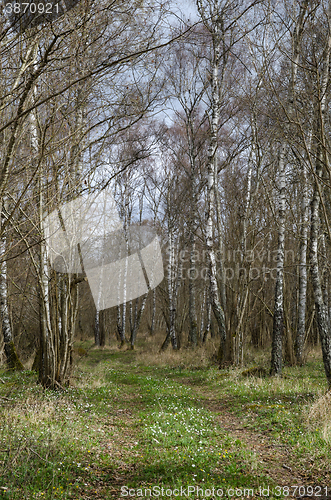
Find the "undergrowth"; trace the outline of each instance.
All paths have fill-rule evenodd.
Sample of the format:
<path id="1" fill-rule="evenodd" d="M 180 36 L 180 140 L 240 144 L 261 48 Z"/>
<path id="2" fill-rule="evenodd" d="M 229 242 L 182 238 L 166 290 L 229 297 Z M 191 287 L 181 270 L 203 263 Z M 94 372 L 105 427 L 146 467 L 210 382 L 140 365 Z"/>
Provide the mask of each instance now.
<path id="1" fill-rule="evenodd" d="M 13 373 L 2 370 L 0 375 L 0 497 L 15 500 L 43 498 L 48 499 L 101 499 L 130 497 L 129 493 L 152 495 L 169 498 L 169 491 L 176 490 L 179 494 L 170 498 L 201 498 L 214 488 L 214 498 L 223 497 L 234 498 L 255 496 L 260 488 L 277 486 L 251 448 L 218 426 L 217 415 L 225 407 L 228 414 L 240 419 L 245 428 L 257 433 L 267 433 L 271 440 L 290 448 L 293 461 L 302 473 L 307 472 L 307 484 L 326 485 L 330 477 L 331 397 L 325 394 L 326 386 L 322 363 L 319 355 L 311 355 L 305 367 L 285 367 L 283 379 L 242 375 L 243 368 L 220 370 L 210 362 L 204 350 L 160 354 L 158 360 L 150 361 L 151 353 L 140 348 L 135 351 L 85 349 L 88 355 L 80 359 L 73 376 L 71 387 L 62 392 L 43 390 L 37 383 L 36 373 L 29 371 Z M 244 369 L 265 364 L 264 355 L 258 353 Z M 270 492 L 270 498 L 281 498 L 286 495 L 274 496 Z M 200 494 L 191 489 L 201 487 Z"/>

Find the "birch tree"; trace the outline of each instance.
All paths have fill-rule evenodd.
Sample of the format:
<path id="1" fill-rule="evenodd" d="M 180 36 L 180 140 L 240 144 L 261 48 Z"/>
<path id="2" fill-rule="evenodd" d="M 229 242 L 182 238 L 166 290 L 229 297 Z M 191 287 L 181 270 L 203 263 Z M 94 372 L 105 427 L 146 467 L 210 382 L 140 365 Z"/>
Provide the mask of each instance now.
<path id="1" fill-rule="evenodd" d="M 216 262 L 213 242 L 214 236 L 215 194 L 215 181 L 217 170 L 218 133 L 220 112 L 220 88 L 221 82 L 219 73 L 221 64 L 225 62 L 226 58 L 224 51 L 225 46 L 224 19 L 227 8 L 227 3 L 215 1 L 206 2 L 198 1 L 197 5 L 199 13 L 204 24 L 210 35 L 211 41 L 210 70 L 211 87 L 210 108 L 210 117 L 209 121 L 210 131 L 210 144 L 208 153 L 207 182 L 207 200 L 206 241 L 206 245 L 209 261 L 209 269 L 210 293 L 213 311 L 217 321 L 221 339 L 219 355 L 219 360 L 222 364 L 225 353 L 226 334 L 225 317 L 224 311 L 221 304 L 220 299 L 216 275 Z"/>
<path id="2" fill-rule="evenodd" d="M 326 22 L 326 29 L 325 44 L 323 48 L 322 56 L 320 65 L 315 67 L 315 83 L 317 87 L 317 98 L 315 106 L 316 120 L 315 124 L 316 128 L 314 132 L 316 142 L 315 163 L 314 188 L 311 204 L 311 229 L 309 254 L 310 254 L 311 275 L 314 297 L 316 312 L 316 316 L 321 343 L 324 367 L 329 387 L 331 384 L 331 346 L 330 325 L 328 315 L 328 305 L 324 303 L 321 279 L 322 279 L 318 258 L 318 246 L 321 223 L 320 212 L 322 196 L 322 192 L 320 182 L 323 176 L 323 169 L 326 168 L 330 173 L 330 167 L 325 138 L 326 120 L 327 91 L 330 79 L 330 71 L 329 67 L 330 63 L 331 43 L 331 3 L 329 1 L 325 12 Z M 312 50 L 316 60 L 316 47 L 313 39 Z"/>
<path id="3" fill-rule="evenodd" d="M 170 83 L 170 95 L 174 94 L 175 100 L 173 111 L 176 124 L 174 128 L 175 135 L 173 148 L 177 168 L 182 170 L 187 177 L 189 189 L 188 229 L 189 233 L 189 269 L 188 274 L 189 286 L 189 318 L 190 322 L 189 333 L 189 344 L 194 347 L 198 341 L 198 327 L 196 303 L 197 288 L 196 283 L 197 278 L 196 245 L 199 229 L 199 218 L 198 214 L 199 204 L 199 198 L 201 194 L 201 184 L 199 168 L 206 138 L 206 117 L 202 111 L 206 83 L 205 71 L 203 59 L 204 46 L 200 45 L 198 50 L 195 43 L 200 41 L 201 33 L 197 30 L 184 39 L 178 42 L 174 48 L 174 55 L 167 70 L 168 79 Z"/>
<path id="4" fill-rule="evenodd" d="M 211 301 L 214 314 L 217 321 L 221 339 L 218 357 L 221 364 L 225 360 L 226 339 L 227 335 L 226 330 L 225 312 L 223 308 L 217 281 L 217 272 L 214 243 L 215 231 L 215 216 L 216 212 L 215 199 L 215 189 L 217 188 L 218 168 L 217 164 L 218 158 L 220 115 L 221 107 L 224 103 L 224 90 L 226 79 L 226 71 L 230 52 L 236 43 L 235 28 L 238 22 L 255 3 L 246 5 L 239 2 L 233 3 L 225 1 L 213 0 L 197 0 L 197 6 L 199 15 L 206 30 L 206 39 L 209 44 L 209 70 L 210 88 L 209 97 L 209 147 L 207 163 L 206 228 L 205 234 L 206 246 L 209 262 L 209 276 Z M 220 224 L 218 238 L 222 239 Z M 223 291 L 223 302 L 227 301 Z M 224 284 L 223 276 L 220 284 Z M 239 9 L 243 5 L 242 11 Z M 221 262 L 221 271 L 223 266 Z"/>
<path id="5" fill-rule="evenodd" d="M 22 370 L 23 366 L 17 354 L 14 341 L 8 306 L 7 268 L 6 258 L 7 252 L 6 244 L 7 240 L 6 236 L 7 232 L 6 230 L 1 232 L 2 234 L 0 241 L 0 253 L 3 260 L 0 269 L 0 309 L 2 324 L 2 331 L 4 342 L 4 347 L 6 358 L 8 368 L 14 370 Z M 2 200 L 1 221 L 1 226 L 3 226 L 3 222 L 5 222 L 8 216 L 8 211 L 6 208 L 7 200 L 5 195 Z"/>
<path id="6" fill-rule="evenodd" d="M 298 307 L 298 320 L 295 347 L 296 360 L 299 365 L 303 365 L 303 352 L 306 333 L 306 315 L 307 293 L 307 260 L 308 238 L 309 212 L 308 183 L 308 175 L 306 161 L 301 161 L 302 173 L 302 190 L 301 213 L 301 226 L 300 239 L 299 262 L 299 284 Z"/>
<path id="7" fill-rule="evenodd" d="M 286 163 L 287 141 L 286 134 L 279 140 L 278 157 L 278 236 L 277 261 L 277 274 L 275 286 L 275 298 L 273 318 L 272 350 L 271 357 L 271 366 L 270 371 L 271 375 L 281 375 L 282 369 L 282 340 L 284 327 L 284 257 L 286 211 Z M 287 101 L 286 106 L 286 111 L 289 115 L 293 115 L 293 105 L 296 93 L 296 84 L 301 42 L 309 2 L 306 0 L 300 6 L 299 14 L 295 20 L 293 30 L 291 35 L 292 41 L 292 49 L 290 57 L 291 71 L 291 76 L 289 84 Z"/>

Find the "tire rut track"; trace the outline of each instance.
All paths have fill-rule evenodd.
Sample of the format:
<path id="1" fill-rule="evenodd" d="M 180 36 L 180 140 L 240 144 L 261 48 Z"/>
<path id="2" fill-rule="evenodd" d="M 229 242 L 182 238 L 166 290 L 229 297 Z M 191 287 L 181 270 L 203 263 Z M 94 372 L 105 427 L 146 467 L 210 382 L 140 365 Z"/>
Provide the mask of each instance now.
<path id="1" fill-rule="evenodd" d="M 216 420 L 223 429 L 230 435 L 239 440 L 251 451 L 255 454 L 257 460 L 261 466 L 260 473 L 268 477 L 281 487 L 288 486 L 305 486 L 322 487 L 326 486 L 330 487 L 330 494 L 326 496 L 322 494 L 314 496 L 288 496 L 287 499 L 294 498 L 306 499 L 305 498 L 325 500 L 331 500 L 331 487 L 326 479 L 323 485 L 317 478 L 313 471 L 299 469 L 294 462 L 294 455 L 290 446 L 280 443 L 275 442 L 275 439 L 269 435 L 271 429 L 261 432 L 257 432 L 245 426 L 242 420 L 229 409 L 229 403 L 224 404 L 224 401 L 215 399 L 215 394 L 210 394 L 210 398 L 208 398 L 208 393 L 205 388 L 199 388 L 188 381 L 180 381 L 182 384 L 190 386 L 197 396 L 201 406 L 216 414 Z"/>

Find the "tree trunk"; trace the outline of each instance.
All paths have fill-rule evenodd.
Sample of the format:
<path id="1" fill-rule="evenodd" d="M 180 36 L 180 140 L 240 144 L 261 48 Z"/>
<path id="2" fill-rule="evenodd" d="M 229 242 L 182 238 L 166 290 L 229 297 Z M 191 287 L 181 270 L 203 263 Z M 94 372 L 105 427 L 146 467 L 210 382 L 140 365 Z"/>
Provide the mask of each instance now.
<path id="1" fill-rule="evenodd" d="M 316 153 L 316 166 L 313 197 L 311 204 L 311 224 L 310 247 L 311 280 L 313 289 L 315 304 L 316 317 L 321 345 L 325 372 L 329 387 L 331 386 L 331 345 L 330 328 L 328 320 L 328 305 L 324 303 L 318 258 L 318 246 L 320 223 L 320 200 L 322 195 L 319 181 L 322 177 L 323 171 L 323 164 L 327 165 L 329 172 L 330 168 L 328 157 L 329 154 L 325 142 L 325 114 L 327 109 L 326 96 L 329 80 L 329 72 L 331 45 L 331 35 L 330 31 L 331 17 L 331 3 L 329 0 L 328 9 L 328 16 L 329 30 L 325 49 L 323 55 L 323 67 L 320 82 L 318 72 L 315 73 L 318 79 L 317 83 L 319 87 L 319 100 L 316 107 L 316 136 L 317 140 Z"/>
<path id="2" fill-rule="evenodd" d="M 311 204 L 311 225 L 310 248 L 311 281 L 313 289 L 315 305 L 315 311 L 319 334 L 321 343 L 324 367 L 329 386 L 331 386 L 331 341 L 329 325 L 327 319 L 327 307 L 324 302 L 320 278 L 318 256 L 319 220 L 320 222 L 319 211 L 319 206 L 320 202 L 319 197 L 319 192 L 317 184 L 322 172 L 322 166 L 320 158 L 317 158 L 316 163 L 316 177 L 313 196 Z"/>
<path id="3" fill-rule="evenodd" d="M 211 301 L 210 299 L 209 286 L 207 290 L 206 307 L 206 312 L 207 310 L 206 319 L 206 327 L 204 332 L 203 333 L 203 342 L 204 344 L 206 340 L 208 336 L 208 335 L 211 331 Z"/>
<path id="4" fill-rule="evenodd" d="M 278 222 L 279 226 L 278 233 L 277 264 L 277 271 L 275 289 L 275 300 L 273 322 L 272 342 L 271 365 L 270 374 L 280 376 L 282 371 L 282 340 L 284 329 L 284 311 L 283 306 L 284 294 L 283 290 L 284 288 L 284 254 L 285 232 L 285 200 L 286 186 L 285 163 L 285 141 L 280 146 L 278 163 L 279 179 L 279 215 Z"/>
<path id="5" fill-rule="evenodd" d="M 215 253 L 213 244 L 214 238 L 214 184 L 216 167 L 217 151 L 218 145 L 217 136 L 219 117 L 218 73 L 218 65 L 219 49 L 218 44 L 214 42 L 214 50 L 216 54 L 214 58 L 212 72 L 212 101 L 211 134 L 210 145 L 208 157 L 208 174 L 207 197 L 207 216 L 206 239 L 206 244 L 209 263 L 209 268 L 208 272 L 210 284 L 210 294 L 213 311 L 218 325 L 221 341 L 218 355 L 218 359 L 221 365 L 225 357 L 226 334 L 225 323 L 225 315 L 220 300 L 217 281 L 217 273 Z M 220 233 L 219 238 L 223 237 Z"/>
<path id="6" fill-rule="evenodd" d="M 4 349 L 6 357 L 6 361 L 7 367 L 11 370 L 23 370 L 24 368 L 17 354 L 14 342 L 12 336 L 10 324 L 7 319 L 8 313 L 8 308 L 6 298 L 4 294 L 4 286 L 6 286 L 5 275 L 0 280 L 0 295 L 1 293 L 0 301 L 0 305 L 2 317 L 2 326 L 4 342 Z M 4 284 L 2 283 L 4 280 Z"/>
<path id="7" fill-rule="evenodd" d="M 219 244 L 218 272 L 220 279 L 219 278 L 220 288 L 220 293 L 221 305 L 225 315 L 227 302 L 226 299 L 226 291 L 225 280 L 224 265 L 223 258 L 224 260 L 223 253 L 224 250 L 223 245 L 223 237 L 221 219 L 221 206 L 219 193 L 217 180 L 218 176 L 217 173 L 217 169 L 215 166 L 215 172 L 214 187 L 216 203 L 217 227 L 218 236 Z"/>
<path id="8" fill-rule="evenodd" d="M 120 348 L 123 347 L 126 341 L 125 332 L 125 330 L 123 330 L 123 325 L 121 311 L 121 305 L 118 305 L 117 308 L 117 329 L 120 339 Z"/>
<path id="9" fill-rule="evenodd" d="M 171 225 L 168 229 L 169 245 L 169 251 L 168 274 L 168 290 L 169 312 L 169 334 L 173 349 L 177 350 L 178 346 L 177 343 L 177 339 L 175 327 L 175 320 L 176 306 L 174 302 L 173 289 L 173 284 L 174 262 L 174 250 L 173 231 L 171 223 L 167 222 Z"/>
<path id="10" fill-rule="evenodd" d="M 301 222 L 301 233 L 299 253 L 299 287 L 298 310 L 298 319 L 297 332 L 295 346 L 296 361 L 299 365 L 303 365 L 303 352 L 305 335 L 306 315 L 307 283 L 307 258 L 308 236 L 308 223 L 309 211 L 308 194 L 307 175 L 307 171 L 305 163 L 302 163 L 303 173 L 302 199 Z"/>
<path id="11" fill-rule="evenodd" d="M 197 318 L 196 311 L 195 283 L 196 277 L 196 272 L 195 249 L 195 236 L 193 231 L 191 229 L 190 240 L 190 258 L 189 281 L 189 316 L 190 320 L 189 343 L 191 346 L 196 347 L 198 338 Z"/>
<path id="12" fill-rule="evenodd" d="M 137 334 L 141 321 L 146 304 L 148 295 L 148 293 L 146 293 L 143 298 L 142 301 L 139 311 L 138 311 L 136 307 L 135 315 L 133 323 L 133 326 L 130 340 L 131 348 L 133 350 L 136 339 Z M 138 301 L 138 299 L 136 299 L 136 304 Z"/>
<path id="13" fill-rule="evenodd" d="M 100 313 L 97 309 L 95 314 L 94 329 L 94 333 L 95 345 L 99 347 L 100 347 L 100 323 L 99 321 Z"/>
<path id="14" fill-rule="evenodd" d="M 206 288 L 204 285 L 202 300 L 201 299 L 200 316 L 200 321 L 199 338 L 199 342 L 202 343 L 203 342 L 204 330 L 205 320 L 206 300 Z"/>
<path id="15" fill-rule="evenodd" d="M 2 330 L 4 342 L 4 348 L 7 367 L 12 370 L 23 370 L 24 368 L 17 354 L 14 343 L 9 315 L 7 295 L 7 273 L 6 250 L 6 237 L 4 232 L 0 238 L 0 252 L 2 261 L 0 269 L 0 308 L 2 324 Z M 3 199 L 3 207 L 1 219 L 1 223 L 5 219 L 4 215 L 5 207 L 5 196 Z"/>
<path id="16" fill-rule="evenodd" d="M 226 337 L 225 314 L 220 299 L 217 280 L 217 271 L 214 244 L 214 225 L 215 203 L 215 191 L 218 187 L 216 182 L 217 176 L 218 133 L 220 114 L 220 98 L 222 78 L 219 74 L 221 63 L 226 64 L 226 55 L 221 52 L 221 44 L 224 43 L 224 12 L 221 12 L 219 6 L 216 2 L 214 4 L 210 3 L 210 14 L 207 15 L 203 2 L 197 0 L 197 4 L 198 10 L 203 22 L 211 34 L 212 45 L 210 62 L 211 86 L 211 95 L 210 102 L 211 114 L 209 119 L 210 131 L 210 143 L 208 153 L 207 184 L 207 195 L 206 206 L 207 210 L 206 233 L 206 246 L 209 264 L 208 274 L 210 285 L 210 297 L 213 310 L 218 326 L 220 337 L 220 345 L 218 355 L 218 360 L 221 366 L 225 358 Z M 219 226 L 219 238 L 221 241 L 222 236 Z M 222 74 L 224 77 L 224 67 L 222 67 Z"/>
<path id="17" fill-rule="evenodd" d="M 285 214 L 286 192 L 286 182 L 285 159 L 286 141 L 283 139 L 280 145 L 278 162 L 279 182 L 279 216 L 278 223 L 279 227 L 278 232 L 277 267 L 277 274 L 275 288 L 275 301 L 273 323 L 271 364 L 270 375 L 281 375 L 282 370 L 282 339 L 284 331 L 284 255 L 285 233 Z M 289 116 L 294 119 L 294 114 L 296 98 L 296 85 L 300 47 L 309 0 L 304 0 L 300 5 L 299 14 L 296 21 L 292 35 L 292 48 L 291 77 L 290 86 L 288 90 L 287 101 L 286 106 Z"/>
<path id="18" fill-rule="evenodd" d="M 156 307 L 156 290 L 154 287 L 152 295 L 152 314 L 150 332 L 151 336 L 154 336 L 155 328 Z"/>

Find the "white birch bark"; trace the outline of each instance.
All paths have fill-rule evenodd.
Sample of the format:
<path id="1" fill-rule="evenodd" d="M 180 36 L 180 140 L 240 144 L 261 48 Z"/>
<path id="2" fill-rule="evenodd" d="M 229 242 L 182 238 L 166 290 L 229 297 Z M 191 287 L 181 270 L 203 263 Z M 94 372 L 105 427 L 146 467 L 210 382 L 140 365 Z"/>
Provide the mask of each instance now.
<path id="1" fill-rule="evenodd" d="M 40 320 L 41 340 L 40 344 L 41 354 L 41 360 L 39 378 L 43 386 L 53 388 L 68 384 L 72 359 L 72 351 L 75 327 L 78 311 L 78 294 L 77 285 L 80 281 L 75 274 L 57 274 L 52 291 L 50 287 L 50 275 L 55 272 L 50 270 L 43 231 L 43 220 L 45 215 L 47 198 L 45 176 L 47 179 L 42 160 L 37 160 L 40 164 L 38 192 L 39 200 L 40 255 L 39 266 L 40 312 Z M 82 134 L 83 120 L 83 111 L 81 104 L 77 102 L 77 110 L 75 120 L 75 128 L 76 136 L 71 149 L 65 197 L 69 201 L 78 194 L 81 175 L 81 155 L 78 150 L 79 138 Z M 39 155 L 39 144 L 36 112 L 32 112 L 30 116 L 31 138 L 31 147 L 36 159 Z M 58 185 L 56 186 L 59 208 L 62 202 L 59 198 Z"/>
<path id="2" fill-rule="evenodd" d="M 236 321 L 237 323 L 235 329 L 234 344 L 233 353 L 234 361 L 237 366 L 242 365 L 244 353 L 244 338 L 242 325 L 248 296 L 248 281 L 241 276 L 239 276 L 238 285 L 238 294 L 236 312 Z M 240 255 L 241 267 L 245 265 L 245 259 L 247 247 L 247 223 L 252 195 L 252 183 L 253 161 L 253 145 L 252 145 L 248 161 L 247 184 L 245 204 L 243 209 L 242 222 L 241 251 Z"/>
<path id="3" fill-rule="evenodd" d="M 196 347 L 198 338 L 197 324 L 196 303 L 196 289 L 195 285 L 196 273 L 195 247 L 195 235 L 192 229 L 190 232 L 190 258 L 189 281 L 189 315 L 190 321 L 189 344 Z"/>
<path id="4" fill-rule="evenodd" d="M 125 261 L 123 281 L 123 294 L 122 315 L 122 319 L 121 330 L 123 339 L 121 340 L 123 341 L 125 337 L 126 327 L 126 322 L 127 316 L 126 318 L 127 308 L 126 300 L 127 292 L 127 281 L 128 265 L 128 261 L 126 257 Z M 127 178 L 125 178 L 125 182 L 124 205 L 124 234 L 126 241 L 126 255 L 130 254 L 129 253 L 129 245 L 128 240 L 127 233 L 129 222 L 129 199 L 127 182 Z"/>
<path id="5" fill-rule="evenodd" d="M 156 290 L 154 287 L 152 294 L 152 313 L 151 322 L 150 333 L 152 337 L 154 335 L 155 327 L 156 309 Z"/>
<path id="6" fill-rule="evenodd" d="M 189 317 L 190 321 L 189 340 L 189 344 L 196 347 L 198 338 L 196 303 L 196 288 L 195 284 L 196 276 L 196 261 L 195 257 L 196 241 L 196 232 L 198 227 L 197 198 L 197 188 L 196 155 L 194 143 L 194 139 L 195 133 L 192 115 L 192 113 L 186 111 L 187 122 L 186 124 L 188 143 L 188 152 L 190 164 L 190 183 L 191 205 L 189 230 L 190 234 L 189 238 L 190 244 L 190 257 L 189 261 L 190 265 L 189 270 Z"/>
<path id="7" fill-rule="evenodd" d="M 2 329 L 4 344 L 4 348 L 6 359 L 6 364 L 9 369 L 23 369 L 23 366 L 18 357 L 16 352 L 9 314 L 8 301 L 7 276 L 7 266 L 6 255 L 7 247 L 6 230 L 2 231 L 3 223 L 6 219 L 7 212 L 6 207 L 6 196 L 4 196 L 2 200 L 1 221 L 1 229 L 2 233 L 0 237 L 0 254 L 2 261 L 0 265 L 0 309 Z"/>
<path id="8" fill-rule="evenodd" d="M 278 160 L 278 237 L 277 260 L 277 271 L 275 287 L 275 297 L 273 321 L 271 363 L 270 374 L 280 376 L 282 372 L 282 340 L 284 329 L 284 254 L 285 236 L 286 182 L 286 165 L 285 161 L 286 145 L 286 137 L 281 140 L 279 147 Z M 289 116 L 293 116 L 296 94 L 296 84 L 299 58 L 300 46 L 304 25 L 305 17 L 309 1 L 304 0 L 300 6 L 299 14 L 295 24 L 292 36 L 291 77 L 286 106 Z"/>
<path id="9" fill-rule="evenodd" d="M 150 291 L 150 284 L 148 279 L 147 272 L 145 276 L 147 288 L 148 292 L 144 295 L 139 309 L 139 298 L 135 299 L 135 304 L 134 313 L 131 318 L 131 335 L 130 339 L 131 349 L 133 349 L 135 344 L 136 339 L 138 330 L 141 322 L 147 301 L 148 295 Z M 144 187 L 139 199 L 139 224 L 141 228 L 142 222 L 143 209 L 144 193 Z M 139 260 L 145 275 L 145 267 L 142 256 L 140 251 L 138 251 Z M 131 311 L 132 309 L 132 300 L 131 302 Z"/>
<path id="10" fill-rule="evenodd" d="M 284 312 L 283 308 L 284 290 L 284 256 L 285 234 L 285 219 L 286 197 L 286 173 L 285 158 L 286 144 L 284 140 L 280 145 L 278 163 L 278 176 L 279 174 L 278 185 L 278 235 L 277 262 L 277 271 L 275 289 L 275 297 L 273 321 L 272 346 L 271 359 L 271 375 L 281 375 L 282 367 L 282 339 L 284 327 Z"/>
<path id="11" fill-rule="evenodd" d="M 128 263 L 125 257 L 125 265 L 122 274 L 122 266 L 121 271 L 120 279 L 118 285 L 118 300 L 120 300 L 120 287 L 123 287 L 122 304 L 117 306 L 117 328 L 120 338 L 121 342 L 120 347 L 124 345 L 126 341 L 126 334 L 127 306 L 126 302 Z M 126 242 L 126 255 L 128 255 L 129 248 L 129 244 L 127 235 L 127 231 L 130 217 L 129 212 L 129 205 L 128 182 L 125 174 L 123 178 L 124 186 L 124 194 L 122 200 L 122 204 L 121 215 L 123 219 L 123 227 L 124 235 Z"/>
<path id="12" fill-rule="evenodd" d="M 300 237 L 299 260 L 299 285 L 298 308 L 298 320 L 295 347 L 296 360 L 299 365 L 302 365 L 303 361 L 303 354 L 305 334 L 306 316 L 307 288 L 307 259 L 308 237 L 309 208 L 308 191 L 307 168 L 305 162 L 302 162 L 302 190 L 301 213 L 301 226 Z"/>
<path id="13" fill-rule="evenodd" d="M 168 220 L 168 236 L 169 244 L 168 242 L 169 253 L 169 257 L 167 275 L 168 294 L 169 308 L 169 334 L 172 345 L 174 349 L 177 349 L 177 338 L 175 328 L 175 305 L 173 293 L 174 264 L 174 236 L 173 232 L 172 221 Z M 169 195 L 169 203 L 170 201 L 170 193 Z M 170 202 L 168 206 L 170 208 Z"/>
<path id="14" fill-rule="evenodd" d="M 210 144 L 208 154 L 207 189 L 207 210 L 206 233 L 206 245 L 209 262 L 209 270 L 210 292 L 212 307 L 218 326 L 221 339 L 219 354 L 219 362 L 223 362 L 225 354 L 226 333 L 224 312 L 220 300 L 217 279 L 217 273 L 215 253 L 213 242 L 214 238 L 215 195 L 215 181 L 217 170 L 218 130 L 220 114 L 220 104 L 219 71 L 221 58 L 220 45 L 222 40 L 221 25 L 221 13 L 216 11 L 217 4 L 212 13 L 212 30 L 211 34 L 212 42 L 212 49 L 210 69 L 211 73 L 211 106 L 210 129 Z M 198 6 L 200 14 L 204 20 L 205 14 L 199 1 Z M 221 240 L 222 235 L 218 234 Z"/>
<path id="15" fill-rule="evenodd" d="M 320 226 L 320 199 L 321 193 L 319 181 L 322 177 L 323 171 L 323 163 L 328 161 L 324 135 L 325 125 L 325 115 L 327 107 L 326 98 L 326 94 L 329 81 L 329 71 L 331 47 L 331 3 L 329 0 L 328 9 L 328 33 L 326 45 L 323 56 L 323 67 L 321 73 L 321 79 L 319 83 L 319 100 L 316 111 L 316 122 L 317 126 L 316 135 L 317 140 L 316 153 L 316 164 L 314 188 L 313 196 L 311 204 L 311 224 L 310 247 L 310 255 L 311 277 L 315 303 L 316 317 L 321 345 L 325 372 L 329 386 L 331 386 L 331 345 L 330 326 L 328 322 L 328 307 L 324 302 L 318 258 L 318 245 Z"/>
<path id="16" fill-rule="evenodd" d="M 101 346 L 100 325 L 100 309 L 102 294 L 102 284 L 104 281 L 104 258 L 102 258 L 101 267 L 101 273 L 99 287 L 98 292 L 98 296 L 97 300 L 95 317 L 94 330 L 95 345 L 99 347 Z M 106 207 L 104 207 L 104 210 L 106 210 Z"/>
<path id="17" fill-rule="evenodd" d="M 96 310 L 94 324 L 94 333 L 95 345 L 99 347 L 100 347 L 100 325 L 99 320 L 100 314 L 99 310 Z"/>
<path id="18" fill-rule="evenodd" d="M 54 333 L 52 328 L 49 284 L 50 270 L 48 264 L 46 244 L 45 244 L 43 228 L 43 221 L 45 213 L 44 178 L 44 171 L 40 165 L 38 184 L 38 200 L 39 232 L 40 241 L 39 248 L 39 277 L 40 331 L 40 342 L 41 358 L 39 374 L 39 380 L 44 387 L 55 388 L 58 365 L 58 342 L 55 342 Z M 39 145 L 36 110 L 30 114 L 31 148 L 35 158 L 37 160 L 39 153 Z"/>
<path id="19" fill-rule="evenodd" d="M 203 296 L 201 301 L 200 314 L 200 327 L 199 334 L 201 344 L 203 342 L 204 332 L 205 319 L 206 301 L 206 287 L 204 287 L 203 292 Z"/>
<path id="20" fill-rule="evenodd" d="M 56 379 L 57 360 L 58 350 L 55 341 L 51 324 L 50 298 L 49 289 L 49 268 L 47 258 L 47 252 L 43 237 L 43 233 L 42 226 L 44 215 L 43 174 L 42 176 L 42 169 L 39 178 L 39 208 L 40 246 L 39 274 L 40 304 L 41 354 L 41 363 L 39 375 L 40 381 L 44 387 L 54 387 Z"/>
<path id="21" fill-rule="evenodd" d="M 165 350 L 168 346 L 170 341 L 174 350 L 178 349 L 178 344 L 176 328 L 176 317 L 177 297 L 179 282 L 181 275 L 181 259 L 178 267 L 177 282 L 175 286 L 175 246 L 174 235 L 173 220 L 171 214 L 171 184 L 169 180 L 166 202 L 167 200 L 166 214 L 167 212 L 168 252 L 168 263 L 166 276 L 167 276 L 168 307 L 168 319 L 164 313 L 164 315 L 167 325 L 167 335 L 161 347 L 161 351 Z"/>
<path id="22" fill-rule="evenodd" d="M 317 179 L 321 177 L 322 173 L 321 153 L 318 150 L 318 155 L 316 159 L 316 177 L 313 196 L 311 204 L 311 225 L 310 248 L 311 277 L 314 295 L 316 313 L 316 317 L 322 349 L 323 361 L 326 375 L 329 386 L 331 385 L 331 343 L 330 330 L 328 322 L 327 307 L 324 302 L 319 269 L 318 256 L 318 245 L 320 221 L 319 206 L 320 205 L 319 192 L 317 185 L 318 181 Z"/>
<path id="23" fill-rule="evenodd" d="M 329 386 L 331 386 L 331 347 L 330 326 L 328 322 L 328 306 L 324 302 L 318 258 L 318 245 L 320 226 L 320 200 L 321 192 L 318 180 L 322 178 L 323 170 L 323 161 L 327 159 L 327 153 L 325 147 L 324 131 L 326 107 L 326 95 L 329 79 L 329 70 L 331 46 L 331 2 L 329 2 L 328 9 L 328 17 L 329 31 L 323 59 L 323 69 L 320 84 L 320 100 L 317 104 L 317 128 L 316 135 L 317 139 L 316 154 L 316 167 L 313 198 L 311 204 L 310 256 L 310 260 L 311 276 L 315 302 L 316 317 L 321 344 L 325 373 Z"/>
<path id="24" fill-rule="evenodd" d="M 219 251 L 218 268 L 220 280 L 219 279 L 220 285 L 220 294 L 221 304 L 225 315 L 227 302 L 226 297 L 226 289 L 224 268 L 223 257 L 224 252 L 223 237 L 222 225 L 221 212 L 221 208 L 219 192 L 217 182 L 217 166 L 216 164 L 214 184 L 215 188 L 216 209 L 217 221 L 217 228 L 219 243 Z"/>
<path id="25" fill-rule="evenodd" d="M 203 344 L 206 340 L 208 335 L 211 330 L 211 316 L 212 310 L 210 297 L 209 288 L 209 286 L 207 291 L 206 306 L 206 327 L 203 336 Z"/>

